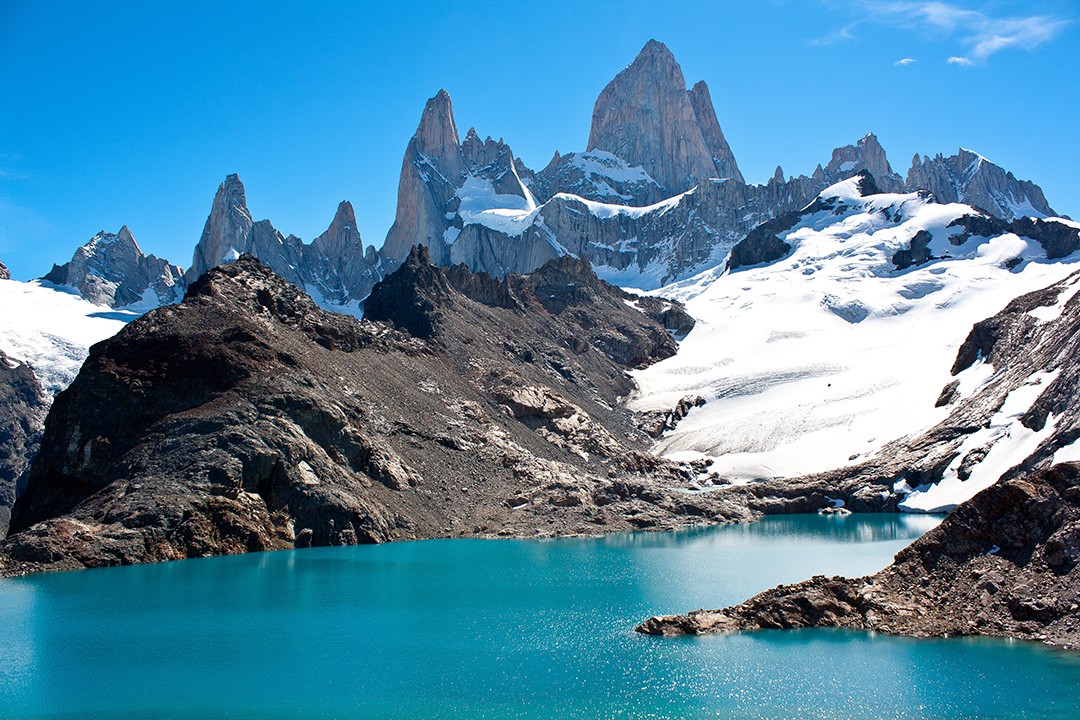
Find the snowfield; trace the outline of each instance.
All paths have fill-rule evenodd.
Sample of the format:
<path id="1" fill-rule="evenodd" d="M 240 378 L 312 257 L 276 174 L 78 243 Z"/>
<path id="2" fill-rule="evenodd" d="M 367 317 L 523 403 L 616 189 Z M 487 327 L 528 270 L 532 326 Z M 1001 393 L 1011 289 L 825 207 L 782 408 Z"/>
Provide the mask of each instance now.
<path id="1" fill-rule="evenodd" d="M 112 336 L 140 313 L 118 310 L 86 302 L 72 290 L 60 288 L 39 281 L 25 282 L 0 279 L 0 349 L 13 360 L 30 366 L 47 394 L 51 396 L 68 386 L 77 374 L 91 345 Z"/>
<path id="2" fill-rule="evenodd" d="M 822 198 L 838 197 L 833 208 L 802 217 L 796 226 L 777 236 L 794 248 L 786 257 L 771 264 L 730 271 L 718 268 L 655 292 L 682 301 L 697 322 L 674 357 L 633 374 L 640 388 L 630 403 L 638 411 L 671 409 L 682 397 L 702 396 L 707 402 L 660 439 L 655 450 L 674 459 L 711 458 L 719 475 L 735 483 L 829 470 L 867 459 L 892 440 L 921 433 L 946 417 L 949 409 L 934 407 L 942 388 L 954 378 L 949 373 L 959 347 L 974 323 L 998 312 L 1015 296 L 1058 282 L 1076 269 L 1075 258 L 1048 263 L 1039 244 L 1008 233 L 991 239 L 972 237 L 958 246 L 950 243 L 964 228 L 946 226 L 956 218 L 976 211 L 962 204 L 937 204 L 917 194 L 860 195 L 856 178 L 824 190 Z M 954 505 L 997 479 L 1038 439 L 1021 437 L 1014 420 L 1035 398 L 1023 393 L 1004 407 L 986 432 L 1010 438 L 978 477 L 960 487 L 954 473 L 933 489 L 920 488 L 907 499 L 906 510 L 925 510 Z M 931 262 L 902 271 L 895 268 L 891 257 L 921 231 L 930 233 Z M 968 395 L 991 376 L 990 367 L 964 372 L 962 391 Z M 1032 378 L 1033 387 L 1045 387 L 1046 378 Z"/>

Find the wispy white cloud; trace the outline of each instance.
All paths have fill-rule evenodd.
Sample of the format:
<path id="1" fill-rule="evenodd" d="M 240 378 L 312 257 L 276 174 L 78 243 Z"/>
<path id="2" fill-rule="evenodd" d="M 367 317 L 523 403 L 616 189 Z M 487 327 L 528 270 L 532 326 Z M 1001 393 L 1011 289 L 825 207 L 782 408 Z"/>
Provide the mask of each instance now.
<path id="1" fill-rule="evenodd" d="M 969 58 L 962 56 L 950 56 L 946 62 L 950 64 L 953 64 L 961 66 L 970 66 L 974 64 Z"/>
<path id="2" fill-rule="evenodd" d="M 830 42 L 855 39 L 854 30 L 861 25 L 870 23 L 898 27 L 910 30 L 927 30 L 942 34 L 958 43 L 966 52 L 949 57 L 948 62 L 955 63 L 958 58 L 966 59 L 968 64 L 981 63 L 1002 49 L 1013 48 L 1030 51 L 1054 39 L 1075 20 L 1049 15 L 1031 15 L 1005 16 L 941 1 L 924 2 L 904 0 L 877 2 L 870 0 L 847 0 L 846 6 L 854 8 L 859 17 L 832 35 L 813 42 L 824 45 L 831 38 Z M 826 3 L 835 7 L 836 2 Z"/>
<path id="3" fill-rule="evenodd" d="M 894 62 L 894 66 L 901 66 L 899 67 L 910 65 L 916 62 L 915 58 L 905 57 Z"/>
<path id="4" fill-rule="evenodd" d="M 841 41 L 855 40 L 855 36 L 854 31 L 863 21 L 856 21 L 822 37 L 810 39 L 806 43 L 812 46 L 825 46 L 834 44 Z"/>

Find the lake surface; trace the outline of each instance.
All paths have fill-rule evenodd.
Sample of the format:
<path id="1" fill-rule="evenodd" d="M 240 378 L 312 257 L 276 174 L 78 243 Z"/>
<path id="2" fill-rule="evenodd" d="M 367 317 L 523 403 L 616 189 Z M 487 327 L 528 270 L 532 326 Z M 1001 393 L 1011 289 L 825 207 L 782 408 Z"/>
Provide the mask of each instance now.
<path id="1" fill-rule="evenodd" d="M 853 515 L 845 518 L 806 516 L 772 517 L 759 523 L 661 534 L 625 534 L 587 540 L 444 540 L 342 548 L 320 548 L 0 580 L 0 718 L 25 718 L 597 718 L 1076 718 L 1080 709 L 1080 657 L 1030 644 L 993 640 L 915 640 L 824 630 L 670 639 L 637 636 L 631 628 L 647 615 L 731 604 L 773 585 L 823 573 L 865 574 L 886 566 L 896 552 L 938 521 L 924 516 Z"/>

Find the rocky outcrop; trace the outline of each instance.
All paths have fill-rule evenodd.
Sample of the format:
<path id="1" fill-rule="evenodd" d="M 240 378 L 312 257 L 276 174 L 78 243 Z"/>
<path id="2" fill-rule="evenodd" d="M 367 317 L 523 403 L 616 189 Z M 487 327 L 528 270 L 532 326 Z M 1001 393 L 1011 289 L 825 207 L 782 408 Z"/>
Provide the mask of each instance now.
<path id="1" fill-rule="evenodd" d="M 366 302 L 364 315 L 365 319 L 387 322 L 415 337 L 428 340 L 435 335 L 440 315 L 452 305 L 450 287 L 443 273 L 431 265 L 429 250 L 426 246 L 417 245 L 399 268 L 376 287 Z"/>
<path id="2" fill-rule="evenodd" d="M 904 181 L 892 168 L 880 143 L 874 133 L 868 133 L 854 145 L 847 145 L 834 149 L 829 163 L 822 171 L 827 183 L 831 185 L 865 171 L 869 173 L 882 191 L 897 193 L 905 191 Z"/>
<path id="3" fill-rule="evenodd" d="M 587 151 L 605 150 L 633 165 L 639 165 L 671 195 L 686 191 L 705 179 L 717 177 L 733 177 L 741 182 L 741 175 L 719 127 L 707 88 L 701 83 L 689 93 L 680 67 L 666 46 L 651 39 L 631 64 L 606 86 L 595 103 Z M 702 111 L 703 119 L 695 110 L 695 104 Z"/>
<path id="4" fill-rule="evenodd" d="M 906 184 L 908 191 L 927 190 L 933 193 L 940 202 L 959 202 L 969 204 L 998 218 L 1010 220 L 1029 215 L 1044 217 L 1056 215 L 1047 202 L 1041 189 L 1032 182 L 1019 180 L 1011 173 L 974 152 L 961 148 L 956 155 L 946 157 L 939 153 L 933 157 L 915 155 L 907 175 Z"/>
<path id="5" fill-rule="evenodd" d="M 744 239 L 733 246 L 728 258 L 728 269 L 733 270 L 754 265 L 775 262 L 789 253 L 793 247 L 778 238 L 778 234 L 788 231 L 802 218 L 802 213 L 792 212 L 762 223 L 749 232 Z"/>
<path id="6" fill-rule="evenodd" d="M 0 261 L 0 280 L 6 280 L 10 279 L 10 273 L 7 267 Z"/>
<path id="7" fill-rule="evenodd" d="M 591 274 L 587 264 L 567 259 L 528 279 L 471 278 L 459 267 L 454 284 L 416 252 L 371 298 L 428 298 L 429 340 L 387 323 L 323 312 L 303 293 L 248 256 L 210 271 L 191 286 L 183 303 L 151 311 L 93 350 L 75 382 L 55 399 L 25 492 L 15 504 L 11 534 L 0 547 L 3 574 L 151 561 L 268 549 L 427 537 L 580 534 L 622 529 L 659 528 L 750 517 L 736 502 L 681 493 L 691 472 L 638 451 L 648 441 L 617 400 L 631 390 L 626 363 L 644 364 L 675 349 L 665 329 Z"/>
<path id="8" fill-rule="evenodd" d="M 252 254 L 288 281 L 305 289 L 320 306 L 358 315 L 362 302 L 384 273 L 381 256 L 371 246 L 365 250 L 359 235 L 352 206 L 346 200 L 340 203 L 329 228 L 309 245 L 294 235 L 285 236 L 268 220 L 253 221 L 247 205 L 245 188 L 237 174 L 231 174 L 218 189 L 200 239 L 195 249 L 192 266 L 184 276 L 185 283 L 191 284 L 210 268 L 233 261 L 242 254 Z"/>
<path id="9" fill-rule="evenodd" d="M 11 510 L 18 492 L 25 481 L 25 474 L 31 460 L 37 451 L 43 428 L 48 400 L 30 366 L 12 360 L 0 350 L 0 538 L 6 534 Z"/>
<path id="10" fill-rule="evenodd" d="M 643 633 L 664 635 L 697 634 L 775 628 L 840 627 L 922 637 L 939 636 L 988 635 L 1035 640 L 1071 649 L 1080 648 L 1080 464 L 1063 464 L 1013 477 L 990 488 L 961 505 L 937 527 L 897 554 L 893 564 L 876 575 L 857 579 L 816 577 L 810 580 L 769 590 L 739 605 L 719 610 L 700 610 L 681 616 L 659 616 L 648 619 L 636 629 Z"/>
<path id="11" fill-rule="evenodd" d="M 145 255 L 126 225 L 118 233 L 98 232 L 89 242 L 77 249 L 70 261 L 62 265 L 55 265 L 43 279 L 56 285 L 72 287 L 85 299 L 92 303 L 116 308 L 130 306 L 138 306 L 145 309 L 179 301 L 182 294 L 183 269 L 153 255 Z"/>
<path id="12" fill-rule="evenodd" d="M 962 244 L 972 237 L 990 237 L 1010 232 L 1036 241 L 1041 245 L 1050 260 L 1064 258 L 1080 249 L 1080 226 L 1057 219 L 1041 219 L 1033 217 L 1022 217 L 1008 221 L 989 215 L 978 213 L 965 214 L 951 223 L 948 227 L 962 227 L 962 231 L 953 236 L 951 241 L 957 245 Z"/>
<path id="13" fill-rule="evenodd" d="M 933 257 L 929 249 L 929 245 L 933 238 L 927 230 L 921 230 L 912 237 L 908 248 L 901 249 L 894 254 L 892 261 L 897 270 L 904 270 L 913 266 L 923 264 L 930 261 Z"/>

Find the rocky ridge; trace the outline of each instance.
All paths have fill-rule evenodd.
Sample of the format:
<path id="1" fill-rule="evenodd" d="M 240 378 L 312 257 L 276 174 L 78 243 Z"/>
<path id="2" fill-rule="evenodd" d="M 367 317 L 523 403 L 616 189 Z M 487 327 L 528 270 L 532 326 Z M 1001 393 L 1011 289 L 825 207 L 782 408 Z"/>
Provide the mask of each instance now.
<path id="1" fill-rule="evenodd" d="M 828 163 L 808 175 L 785 177 L 780 166 L 767 183 L 747 185 L 721 129 L 708 87 L 700 81 L 688 89 L 681 68 L 666 45 L 650 39 L 635 59 L 602 90 L 595 104 L 586 152 L 557 153 L 539 173 L 526 167 L 503 140 L 481 139 L 473 128 L 460 140 L 449 94 L 443 89 L 428 101 L 402 161 L 395 220 L 380 251 L 362 245 L 351 206 L 343 201 L 326 233 L 310 244 L 279 232 L 268 220 L 255 222 L 248 209 L 244 187 L 233 174 L 220 187 L 183 282 L 168 283 L 179 269 L 154 258 L 168 269 L 143 271 L 126 242 L 107 244 L 98 236 L 95 252 L 78 251 L 72 261 L 50 273 L 54 281 L 76 287 L 91 301 L 122 305 L 142 297 L 145 306 L 175 302 L 183 288 L 212 267 L 249 252 L 312 295 L 321 307 L 358 315 L 372 286 L 403 261 L 415 243 L 428 246 L 433 261 L 445 267 L 457 264 L 496 276 L 527 273 L 564 254 L 589 258 L 603 276 L 622 285 L 653 289 L 723 263 L 734 245 L 759 226 L 806 207 L 823 189 L 866 170 L 884 192 L 927 190 L 944 202 L 965 202 L 1008 222 L 1025 215 L 1054 216 L 1040 189 L 965 149 L 951 157 L 915 157 L 905 181 L 893 170 L 877 138 L 871 132 L 855 143 L 835 149 Z"/>
<path id="2" fill-rule="evenodd" d="M 254 221 L 247 206 L 246 191 L 238 175 L 232 174 L 219 186 L 201 237 L 195 249 L 192 264 L 183 277 L 187 285 L 193 283 L 209 269 L 234 260 L 242 254 L 252 254 L 289 281 L 304 289 L 322 306 L 353 314 L 359 314 L 362 301 L 382 275 L 381 258 L 373 247 L 364 248 L 357 231 L 353 207 L 346 201 L 341 202 L 328 229 L 309 245 L 293 235 L 285 236 L 267 220 Z"/>
<path id="3" fill-rule="evenodd" d="M 184 302 L 148 313 L 93 349 L 76 381 L 56 398 L 25 491 L 14 507 L 10 535 L 0 546 L 3 574 L 153 561 L 256 550 L 427 537 L 578 534 L 747 519 L 745 508 L 719 498 L 687 496 L 682 490 L 693 471 L 635 450 L 648 441 L 617 400 L 631 389 L 624 363 L 643 364 L 675 351 L 664 326 L 627 304 L 624 294 L 597 280 L 586 263 L 567 259 L 526 278 L 503 280 L 433 267 L 419 250 L 372 293 L 372 314 L 386 320 L 359 320 L 321 310 L 303 293 L 248 256 L 212 270 L 191 285 Z"/>
<path id="4" fill-rule="evenodd" d="M 911 190 L 924 189 L 931 191 L 941 202 L 960 202 L 972 205 L 995 217 L 1009 221 L 1025 216 L 1046 217 L 1057 215 L 1047 202 L 1041 189 L 1032 182 L 1018 180 L 1012 174 L 977 153 L 961 148 L 956 155 L 946 157 L 939 153 L 933 157 L 915 155 L 907 174 L 906 187 Z"/>

